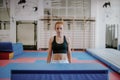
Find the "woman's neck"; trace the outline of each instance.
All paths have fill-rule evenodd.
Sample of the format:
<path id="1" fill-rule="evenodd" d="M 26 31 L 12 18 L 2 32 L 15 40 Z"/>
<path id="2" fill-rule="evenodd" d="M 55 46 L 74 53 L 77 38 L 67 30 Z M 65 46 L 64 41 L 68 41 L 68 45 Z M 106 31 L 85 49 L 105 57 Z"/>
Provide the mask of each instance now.
<path id="1" fill-rule="evenodd" d="M 60 38 L 63 37 L 63 36 L 64 35 L 60 34 L 55 35 Z"/>

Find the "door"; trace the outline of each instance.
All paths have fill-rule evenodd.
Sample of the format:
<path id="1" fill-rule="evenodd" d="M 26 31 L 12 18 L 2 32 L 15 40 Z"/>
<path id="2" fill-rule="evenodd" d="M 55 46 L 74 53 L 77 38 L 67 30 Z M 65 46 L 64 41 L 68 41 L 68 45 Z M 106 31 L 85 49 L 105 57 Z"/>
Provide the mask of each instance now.
<path id="1" fill-rule="evenodd" d="M 36 34 L 37 36 L 36 32 L 37 34 L 36 30 L 36 26 L 37 26 L 36 22 L 25 22 L 19 21 L 17 22 L 16 33 L 16 41 L 22 43 L 25 50 L 35 50 L 37 47 L 37 41 Z"/>

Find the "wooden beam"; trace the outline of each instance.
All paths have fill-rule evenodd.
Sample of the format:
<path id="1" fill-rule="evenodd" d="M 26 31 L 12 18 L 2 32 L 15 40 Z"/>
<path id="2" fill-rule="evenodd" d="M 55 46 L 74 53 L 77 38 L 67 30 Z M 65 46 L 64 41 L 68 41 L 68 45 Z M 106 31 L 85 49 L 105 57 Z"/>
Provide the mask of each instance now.
<path id="1" fill-rule="evenodd" d="M 43 18 L 45 19 L 39 19 L 42 21 L 51 21 L 49 20 L 56 21 L 63 21 L 61 20 L 66 21 L 73 21 L 73 19 L 52 19 L 54 18 L 51 19 L 47 18 L 49 19 L 45 18 L 47 19 Z M 85 19 L 87 20 L 81 19 L 74 19 L 74 21 L 88 21 L 95 22 L 95 20 L 93 19 Z"/>

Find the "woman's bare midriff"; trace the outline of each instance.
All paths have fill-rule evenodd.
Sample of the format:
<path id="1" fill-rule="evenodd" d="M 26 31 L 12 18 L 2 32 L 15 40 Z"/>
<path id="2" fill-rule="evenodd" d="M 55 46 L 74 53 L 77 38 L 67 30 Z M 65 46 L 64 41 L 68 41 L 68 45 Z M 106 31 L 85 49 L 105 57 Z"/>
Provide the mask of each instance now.
<path id="1" fill-rule="evenodd" d="M 52 60 L 68 60 L 67 55 L 68 54 L 62 53 L 56 53 L 54 54 L 53 55 Z"/>

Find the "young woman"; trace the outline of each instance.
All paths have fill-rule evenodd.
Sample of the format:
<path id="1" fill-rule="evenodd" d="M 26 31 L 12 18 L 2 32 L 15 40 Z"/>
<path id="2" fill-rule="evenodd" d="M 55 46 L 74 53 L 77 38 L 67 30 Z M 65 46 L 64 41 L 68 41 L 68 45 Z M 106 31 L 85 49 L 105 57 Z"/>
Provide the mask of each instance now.
<path id="1" fill-rule="evenodd" d="M 62 26 L 64 25 L 63 22 L 56 22 L 55 27 L 56 35 L 50 38 L 49 43 L 48 55 L 47 59 L 47 63 L 71 63 L 71 52 L 70 39 L 63 34 L 64 27 Z"/>

